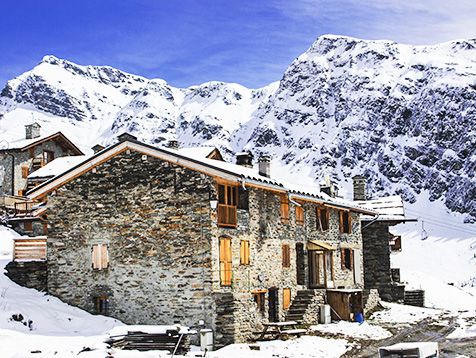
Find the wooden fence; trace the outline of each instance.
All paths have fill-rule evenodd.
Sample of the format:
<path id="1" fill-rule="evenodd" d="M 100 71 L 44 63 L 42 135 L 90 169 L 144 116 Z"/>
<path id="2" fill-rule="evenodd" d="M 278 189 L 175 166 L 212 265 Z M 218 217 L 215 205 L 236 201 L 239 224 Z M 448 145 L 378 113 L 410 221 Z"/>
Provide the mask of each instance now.
<path id="1" fill-rule="evenodd" d="M 24 238 L 14 239 L 14 244 L 13 257 L 14 261 L 21 260 L 29 261 L 34 260 L 46 260 L 46 236 L 38 236 L 40 237 Z"/>

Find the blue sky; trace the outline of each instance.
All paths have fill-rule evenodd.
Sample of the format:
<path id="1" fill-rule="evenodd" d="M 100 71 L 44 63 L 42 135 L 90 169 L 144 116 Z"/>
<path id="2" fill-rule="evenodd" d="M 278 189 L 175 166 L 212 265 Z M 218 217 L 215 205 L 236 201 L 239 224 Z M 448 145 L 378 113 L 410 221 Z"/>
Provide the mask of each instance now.
<path id="1" fill-rule="evenodd" d="M 460 38 L 476 37 L 476 0 L 420 0 L 416 1 L 392 0 L 240 0 L 83 0 L 79 1 L 49 0 L 3 0 L 0 9 L 0 88 L 8 80 L 34 67 L 44 55 L 50 54 L 82 64 L 107 65 L 151 78 L 161 78 L 175 86 L 185 87 L 211 80 L 235 82 L 251 87 L 259 87 L 280 79 L 285 69 L 293 59 L 306 50 L 319 35 L 330 33 L 369 39 L 389 39 L 400 42 L 416 44 L 430 44 Z"/>

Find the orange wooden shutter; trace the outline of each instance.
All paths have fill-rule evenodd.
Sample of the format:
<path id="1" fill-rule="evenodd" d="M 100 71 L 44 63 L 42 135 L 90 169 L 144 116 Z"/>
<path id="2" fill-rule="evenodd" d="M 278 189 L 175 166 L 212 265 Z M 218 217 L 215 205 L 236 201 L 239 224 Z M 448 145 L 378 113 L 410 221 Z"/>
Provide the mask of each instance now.
<path id="1" fill-rule="evenodd" d="M 220 241 L 220 277 L 221 285 L 227 286 L 231 285 L 232 277 L 232 262 L 231 243 L 231 239 L 227 238 L 221 238 Z"/>
<path id="2" fill-rule="evenodd" d="M 339 230 L 342 234 L 343 230 L 343 211 L 339 211 Z"/>
<path id="3" fill-rule="evenodd" d="M 349 234 L 352 233 L 352 217 L 350 212 L 348 212 L 348 232 Z"/>
<path id="4" fill-rule="evenodd" d="M 341 248 L 341 268 L 343 271 L 346 267 L 345 266 L 345 249 Z"/>
<path id="5" fill-rule="evenodd" d="M 93 245 L 92 250 L 92 255 L 93 269 L 99 269 L 100 267 L 100 252 L 99 245 Z"/>
<path id="6" fill-rule="evenodd" d="M 291 302 L 291 289 L 289 288 L 284 288 L 283 291 L 283 307 L 286 311 L 290 306 Z"/>
<path id="7" fill-rule="evenodd" d="M 108 254 L 108 250 L 107 245 L 103 244 L 101 246 L 101 268 L 107 268 L 108 266 L 108 259 L 109 261 Z"/>
<path id="8" fill-rule="evenodd" d="M 249 245 L 249 241 L 243 240 L 240 243 L 240 264 L 243 265 L 249 265 L 250 259 L 249 261 L 250 254 Z"/>
<path id="9" fill-rule="evenodd" d="M 286 195 L 281 195 L 280 202 L 280 211 L 281 219 L 282 223 L 289 223 L 289 203 L 288 199 Z"/>
<path id="10" fill-rule="evenodd" d="M 285 267 L 290 267 L 290 248 L 288 244 L 283 244 L 282 247 L 282 266 Z"/>
<path id="11" fill-rule="evenodd" d="M 22 178 L 27 178 L 29 174 L 29 170 L 28 166 L 22 166 L 21 168 L 22 174 Z"/>
<path id="12" fill-rule="evenodd" d="M 353 272 L 354 270 L 354 250 L 349 249 L 350 261 L 350 268 Z"/>

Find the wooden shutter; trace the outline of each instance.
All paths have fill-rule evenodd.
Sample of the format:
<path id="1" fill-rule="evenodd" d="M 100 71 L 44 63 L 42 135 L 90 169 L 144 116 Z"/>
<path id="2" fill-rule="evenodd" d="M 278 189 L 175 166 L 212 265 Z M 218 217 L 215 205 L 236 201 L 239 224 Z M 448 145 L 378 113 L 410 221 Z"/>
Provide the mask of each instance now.
<path id="1" fill-rule="evenodd" d="M 282 266 L 285 267 L 290 267 L 290 248 L 288 244 L 283 244 L 282 247 Z"/>
<path id="2" fill-rule="evenodd" d="M 352 217 L 350 212 L 347 213 L 348 221 L 348 229 L 347 233 L 352 233 Z"/>
<path id="3" fill-rule="evenodd" d="M 289 222 L 289 202 L 288 198 L 285 194 L 280 196 L 280 210 L 281 222 L 285 224 L 288 224 Z"/>
<path id="4" fill-rule="evenodd" d="M 221 238 L 220 241 L 220 282 L 222 286 L 231 286 L 232 280 L 232 261 L 231 242 L 231 238 Z"/>
<path id="5" fill-rule="evenodd" d="M 354 250 L 350 249 L 349 248 L 350 264 L 350 270 L 354 271 Z"/>
<path id="6" fill-rule="evenodd" d="M 291 289 L 289 288 L 284 288 L 283 291 L 283 309 L 287 310 L 290 306 L 291 302 Z"/>
<path id="7" fill-rule="evenodd" d="M 92 250 L 92 257 L 93 269 L 100 269 L 100 263 L 101 265 L 100 258 L 100 246 L 98 245 L 93 245 Z"/>
<path id="8" fill-rule="evenodd" d="M 27 178 L 29 174 L 29 170 L 28 166 L 22 166 L 21 169 L 22 174 L 22 178 Z"/>
<path id="9" fill-rule="evenodd" d="M 108 250 L 107 245 L 103 244 L 99 246 L 101 247 L 101 268 L 107 268 L 108 266 L 108 260 L 109 262 L 108 254 Z"/>
<path id="10" fill-rule="evenodd" d="M 343 211 L 339 211 L 339 229 L 340 233 L 343 233 L 344 229 L 343 218 L 343 213 L 344 213 Z"/>
<path id="11" fill-rule="evenodd" d="M 249 241 L 243 240 L 240 243 L 240 264 L 243 265 L 249 265 L 250 261 L 250 254 Z"/>
<path id="12" fill-rule="evenodd" d="M 296 206 L 296 211 L 295 209 L 296 217 L 296 224 L 301 225 L 305 224 L 304 223 L 304 208 L 301 206 Z"/>
<path id="13" fill-rule="evenodd" d="M 343 248 L 341 248 L 341 269 L 344 270 L 346 269 L 345 262 L 345 249 Z"/>

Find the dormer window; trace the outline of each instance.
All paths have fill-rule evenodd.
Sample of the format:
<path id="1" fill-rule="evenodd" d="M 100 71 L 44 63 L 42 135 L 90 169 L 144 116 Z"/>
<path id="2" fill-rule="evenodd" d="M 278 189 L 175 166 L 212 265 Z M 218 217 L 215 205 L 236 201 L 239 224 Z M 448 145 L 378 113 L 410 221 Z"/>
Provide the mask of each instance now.
<path id="1" fill-rule="evenodd" d="M 52 151 L 44 150 L 43 153 L 43 164 L 45 165 L 50 162 L 54 160 L 55 156 L 55 153 Z"/>

